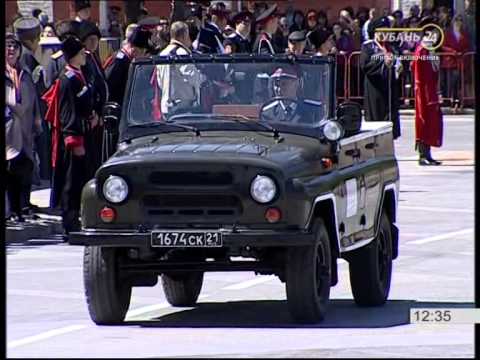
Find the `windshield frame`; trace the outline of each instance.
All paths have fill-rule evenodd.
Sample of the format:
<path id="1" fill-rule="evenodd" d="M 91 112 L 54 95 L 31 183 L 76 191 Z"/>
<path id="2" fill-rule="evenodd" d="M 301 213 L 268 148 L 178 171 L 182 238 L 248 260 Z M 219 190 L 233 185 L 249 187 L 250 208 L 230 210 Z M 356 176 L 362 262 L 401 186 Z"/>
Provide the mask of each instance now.
<path id="1" fill-rule="evenodd" d="M 336 70 L 335 58 L 331 55 L 326 56 L 312 55 L 306 55 L 294 56 L 285 54 L 269 55 L 241 54 L 233 54 L 229 55 L 221 54 L 193 54 L 191 55 L 162 56 L 158 55 L 134 59 L 130 65 L 127 84 L 123 103 L 119 129 L 120 141 L 137 137 L 142 136 L 138 131 L 128 131 L 134 127 L 128 122 L 129 108 L 133 101 L 134 80 L 136 77 L 136 72 L 140 66 L 145 65 L 194 64 L 212 64 L 256 63 L 260 64 L 265 63 L 291 64 L 326 65 L 331 74 L 330 81 L 327 85 L 327 90 L 329 94 L 329 102 L 327 106 L 330 117 L 323 121 L 334 119 L 335 115 L 336 96 L 335 92 Z M 321 126 L 305 128 L 289 125 L 273 125 L 266 121 L 265 123 L 275 127 L 278 131 L 289 133 L 314 137 L 318 137 L 320 133 L 318 130 Z M 180 123 L 186 125 L 192 125 L 196 127 L 203 122 L 189 122 L 183 119 Z M 237 123 L 241 128 L 226 126 L 224 130 L 242 130 L 247 128 Z M 171 132 L 173 131 L 159 131 L 160 128 L 156 128 L 156 133 Z M 201 131 L 208 131 L 209 129 L 200 128 Z M 151 134 L 151 131 L 146 131 L 147 135 Z M 215 128 L 211 128 L 211 130 L 220 130 Z M 255 119 L 251 121 L 255 124 Z"/>

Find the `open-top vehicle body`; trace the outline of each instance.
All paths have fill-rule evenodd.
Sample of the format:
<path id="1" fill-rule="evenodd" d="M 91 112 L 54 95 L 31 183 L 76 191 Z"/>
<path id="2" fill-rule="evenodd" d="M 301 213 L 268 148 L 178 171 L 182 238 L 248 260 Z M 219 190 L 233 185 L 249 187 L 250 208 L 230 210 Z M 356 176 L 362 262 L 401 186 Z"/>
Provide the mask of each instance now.
<path id="1" fill-rule="evenodd" d="M 194 56 L 154 57 L 135 61 L 131 66 L 119 128 L 119 143 L 116 151 L 85 187 L 82 194 L 82 231 L 70 234 L 70 245 L 85 245 L 84 280 L 90 315 L 98 325 L 122 322 L 129 307 L 132 286 L 155 286 L 160 275 L 167 300 L 174 306 L 192 306 L 199 296 L 205 271 L 253 271 L 257 274 L 275 274 L 285 283 L 289 310 L 296 321 L 309 323 L 321 321 L 325 315 L 331 286 L 337 284 L 337 260 L 342 257 L 349 262 L 351 287 L 355 301 L 360 305 L 382 305 L 389 293 L 392 264 L 398 253 L 398 231 L 395 225 L 399 182 L 399 174 L 394 152 L 391 124 L 383 122 L 361 122 L 361 110 L 357 104 L 345 103 L 336 107 L 334 61 L 331 57 L 307 56 Z M 115 104 L 108 104 L 105 117 L 111 121 L 119 117 Z"/>

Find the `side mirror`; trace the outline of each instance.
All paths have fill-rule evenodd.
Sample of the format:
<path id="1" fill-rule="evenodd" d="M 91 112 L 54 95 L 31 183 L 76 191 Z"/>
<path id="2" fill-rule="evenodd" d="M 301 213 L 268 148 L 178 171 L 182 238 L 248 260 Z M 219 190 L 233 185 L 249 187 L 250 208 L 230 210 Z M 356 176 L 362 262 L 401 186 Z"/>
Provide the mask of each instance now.
<path id="1" fill-rule="evenodd" d="M 337 121 L 339 121 L 342 125 L 345 130 L 345 136 L 350 136 L 355 134 L 359 132 L 361 127 L 362 117 L 361 107 L 358 103 L 352 102 L 345 102 L 338 105 L 336 115 Z"/>
<path id="2" fill-rule="evenodd" d="M 114 131 L 114 132 L 118 129 L 118 125 L 120 120 L 121 114 L 121 108 L 119 104 L 115 102 L 106 102 L 103 107 L 102 112 L 103 116 L 103 120 L 106 128 L 109 131 Z"/>

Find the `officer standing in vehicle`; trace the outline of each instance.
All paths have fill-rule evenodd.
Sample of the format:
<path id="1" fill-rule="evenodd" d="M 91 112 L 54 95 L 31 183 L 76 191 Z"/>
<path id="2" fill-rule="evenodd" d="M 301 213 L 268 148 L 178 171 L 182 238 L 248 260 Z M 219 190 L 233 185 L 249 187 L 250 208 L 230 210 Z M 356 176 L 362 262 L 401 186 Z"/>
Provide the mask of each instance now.
<path id="1" fill-rule="evenodd" d="M 280 53 L 284 52 L 285 49 L 277 49 L 272 39 L 274 35 L 278 28 L 277 5 L 275 4 L 271 6 L 259 16 L 257 17 L 256 22 L 262 29 L 256 40 L 254 45 L 253 50 L 255 54 L 260 54 L 264 55 Z"/>
<path id="2" fill-rule="evenodd" d="M 305 99 L 301 81 L 302 75 L 300 69 L 296 69 L 291 66 L 278 68 L 271 76 L 274 98 L 266 103 L 261 112 L 261 119 L 268 121 L 277 121 L 293 124 L 305 124 L 312 125 L 322 119 L 323 115 L 323 107 L 320 101 Z"/>
<path id="3" fill-rule="evenodd" d="M 194 49 L 202 53 L 213 54 L 223 54 L 224 50 L 223 43 L 224 39 L 223 32 L 228 22 L 228 17 L 230 12 L 222 1 L 214 4 L 209 7 L 208 12 L 210 18 L 200 30 L 198 36 L 193 45 Z"/>

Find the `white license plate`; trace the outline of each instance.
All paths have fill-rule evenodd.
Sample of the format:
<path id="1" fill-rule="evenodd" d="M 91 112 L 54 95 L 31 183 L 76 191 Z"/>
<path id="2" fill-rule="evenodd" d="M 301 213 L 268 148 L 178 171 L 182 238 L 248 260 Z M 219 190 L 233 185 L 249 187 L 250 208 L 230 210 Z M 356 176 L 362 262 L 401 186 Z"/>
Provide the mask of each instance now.
<path id="1" fill-rule="evenodd" d="M 179 232 L 175 231 L 153 231 L 151 235 L 151 247 L 201 247 L 205 248 L 214 247 L 221 247 L 223 243 L 222 238 L 222 234 L 219 232 L 197 231 Z"/>

